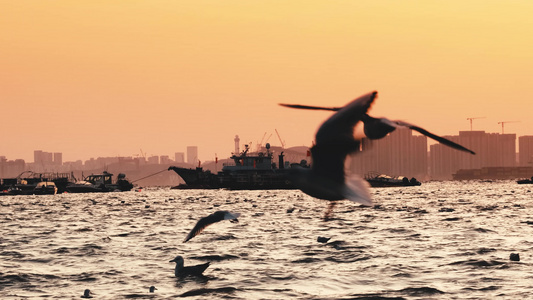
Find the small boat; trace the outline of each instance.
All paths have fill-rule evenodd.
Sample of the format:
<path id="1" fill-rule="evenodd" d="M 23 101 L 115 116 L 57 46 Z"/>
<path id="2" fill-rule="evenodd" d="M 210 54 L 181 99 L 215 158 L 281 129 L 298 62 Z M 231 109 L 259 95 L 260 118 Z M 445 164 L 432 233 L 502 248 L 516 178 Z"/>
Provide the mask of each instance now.
<path id="1" fill-rule="evenodd" d="M 420 182 L 415 178 L 408 179 L 407 177 L 401 176 L 397 176 L 393 177 L 388 175 L 376 173 L 377 172 L 371 172 L 365 175 L 365 180 L 373 187 L 392 187 L 415 186 L 420 186 L 422 182 Z"/>
<path id="2" fill-rule="evenodd" d="M 33 190 L 33 194 L 36 195 L 54 195 L 57 193 L 58 189 L 54 182 L 47 181 L 43 181 L 38 183 L 37 184 Z"/>
<path id="3" fill-rule="evenodd" d="M 533 177 L 532 175 L 531 179 L 526 179 L 518 180 L 517 183 L 520 184 L 533 184 Z"/>
<path id="4" fill-rule="evenodd" d="M 72 193 L 80 193 L 103 192 L 118 192 L 129 191 L 133 188 L 133 184 L 128 181 L 122 173 L 118 174 L 116 182 L 113 181 L 113 174 L 104 171 L 102 174 L 93 174 L 86 177 L 82 180 L 76 182 L 67 186 L 66 188 L 67 192 Z"/>
<path id="5" fill-rule="evenodd" d="M 14 178 L 6 178 L 0 179 L 0 195 L 30 195 L 35 194 L 39 195 L 44 194 L 50 194 L 61 193 L 65 191 L 66 186 L 72 182 L 73 175 L 65 173 L 37 173 L 30 171 L 26 171 Z"/>

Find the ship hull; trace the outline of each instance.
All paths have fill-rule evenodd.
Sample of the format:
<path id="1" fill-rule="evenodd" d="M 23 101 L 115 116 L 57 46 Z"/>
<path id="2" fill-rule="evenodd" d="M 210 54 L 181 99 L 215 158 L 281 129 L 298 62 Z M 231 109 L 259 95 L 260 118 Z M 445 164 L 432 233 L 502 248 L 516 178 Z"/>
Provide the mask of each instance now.
<path id="1" fill-rule="evenodd" d="M 231 190 L 260 190 L 283 189 L 297 189 L 287 178 L 285 170 L 252 170 L 228 172 L 227 171 L 214 174 L 201 168 L 191 169 L 176 167 L 170 167 L 169 170 L 175 171 L 186 183 L 173 188 L 180 189 L 217 189 L 221 188 Z"/>

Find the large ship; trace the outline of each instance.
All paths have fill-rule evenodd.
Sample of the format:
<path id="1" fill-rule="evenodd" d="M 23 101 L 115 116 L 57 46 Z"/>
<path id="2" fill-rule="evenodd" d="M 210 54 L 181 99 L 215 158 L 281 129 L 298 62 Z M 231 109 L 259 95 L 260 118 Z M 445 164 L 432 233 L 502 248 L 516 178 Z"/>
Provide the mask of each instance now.
<path id="1" fill-rule="evenodd" d="M 222 170 L 215 174 L 208 170 L 203 170 L 202 166 L 194 169 L 170 166 L 169 169 L 175 171 L 186 183 L 175 188 L 210 189 L 216 189 L 221 188 L 233 190 L 257 190 L 280 189 L 295 189 L 295 186 L 288 180 L 287 175 L 288 169 L 296 166 L 301 167 L 309 167 L 306 160 L 301 160 L 300 164 L 291 164 L 285 161 L 283 151 L 278 156 L 278 163 L 275 162 L 274 155 L 270 150 L 270 145 L 266 144 L 265 151 L 260 151 L 256 153 L 250 153 L 249 147 L 245 144 L 245 150 L 238 154 L 235 154 L 230 157 L 230 163 L 224 164 Z"/>

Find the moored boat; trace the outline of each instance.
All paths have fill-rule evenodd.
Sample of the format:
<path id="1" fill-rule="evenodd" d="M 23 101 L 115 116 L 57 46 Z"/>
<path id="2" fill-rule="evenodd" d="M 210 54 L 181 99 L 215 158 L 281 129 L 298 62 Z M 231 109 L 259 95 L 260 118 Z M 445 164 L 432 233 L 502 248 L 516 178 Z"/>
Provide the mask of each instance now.
<path id="1" fill-rule="evenodd" d="M 371 172 L 365 175 L 365 180 L 373 187 L 392 187 L 415 186 L 419 186 L 422 184 L 414 177 L 410 179 L 406 177 L 402 176 L 395 176 L 393 177 L 388 175 Z"/>
<path id="2" fill-rule="evenodd" d="M 526 179 L 518 180 L 517 183 L 520 184 L 533 184 L 533 177 L 532 175 L 531 179 Z"/>
<path id="3" fill-rule="evenodd" d="M 34 194 L 38 195 L 47 194 L 54 194 L 64 192 L 66 187 L 71 181 L 72 175 L 65 173 L 37 173 L 30 171 L 26 171 L 14 178 L 5 178 L 0 180 L 0 188 L 1 192 L 0 195 L 30 195 Z"/>
<path id="4" fill-rule="evenodd" d="M 133 188 L 133 184 L 126 179 L 123 173 L 118 174 L 116 181 L 113 181 L 113 174 L 112 174 L 105 171 L 101 174 L 93 174 L 86 177 L 82 180 L 76 182 L 67 186 L 66 191 L 70 193 L 81 193 L 104 192 L 118 192 L 129 191 Z"/>

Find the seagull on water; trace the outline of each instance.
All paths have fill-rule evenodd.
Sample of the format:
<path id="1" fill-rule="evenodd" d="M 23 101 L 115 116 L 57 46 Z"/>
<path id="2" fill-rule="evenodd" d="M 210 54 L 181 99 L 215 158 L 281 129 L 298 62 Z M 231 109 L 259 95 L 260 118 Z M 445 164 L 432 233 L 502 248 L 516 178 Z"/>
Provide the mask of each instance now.
<path id="1" fill-rule="evenodd" d="M 83 298 L 94 298 L 90 295 L 90 291 L 89 289 L 85 289 L 84 292 L 84 294 L 80 297 Z"/>
<path id="2" fill-rule="evenodd" d="M 228 211 L 216 211 L 216 212 L 200 219 L 186 237 L 183 243 L 188 241 L 203 231 L 207 226 L 220 221 L 225 220 L 230 220 L 230 222 L 238 222 L 238 218 L 240 215 L 240 213 L 232 213 Z"/>
<path id="3" fill-rule="evenodd" d="M 198 265 L 184 267 L 184 260 L 182 256 L 177 256 L 173 259 L 168 262 L 174 262 L 176 263 L 175 270 L 175 276 L 178 277 L 182 277 L 190 275 L 193 276 L 203 276 L 203 272 L 209 267 L 210 263 L 210 262 Z"/>
<path id="4" fill-rule="evenodd" d="M 354 138 L 354 127 L 360 121 L 364 123 L 364 131 L 368 138 L 373 139 L 382 138 L 400 126 L 406 126 L 414 130 L 418 131 L 447 145 L 474 154 L 474 152 L 448 140 L 430 133 L 419 127 L 400 121 L 393 121 L 383 118 L 373 118 L 366 113 L 377 96 L 377 92 L 375 91 L 357 98 L 343 107 L 331 107 L 333 108 L 288 104 L 279 104 L 286 107 L 309 109 L 315 109 L 335 111 L 335 113 L 320 126 L 315 137 L 315 143 L 311 150 L 313 163 L 311 168 L 291 168 L 289 175 L 293 184 L 305 193 L 313 197 L 331 201 L 325 215 L 327 221 L 337 201 L 345 199 L 368 206 L 373 206 L 367 182 L 355 176 L 346 177 L 344 169 L 345 161 L 348 154 L 359 151 L 361 141 Z"/>

